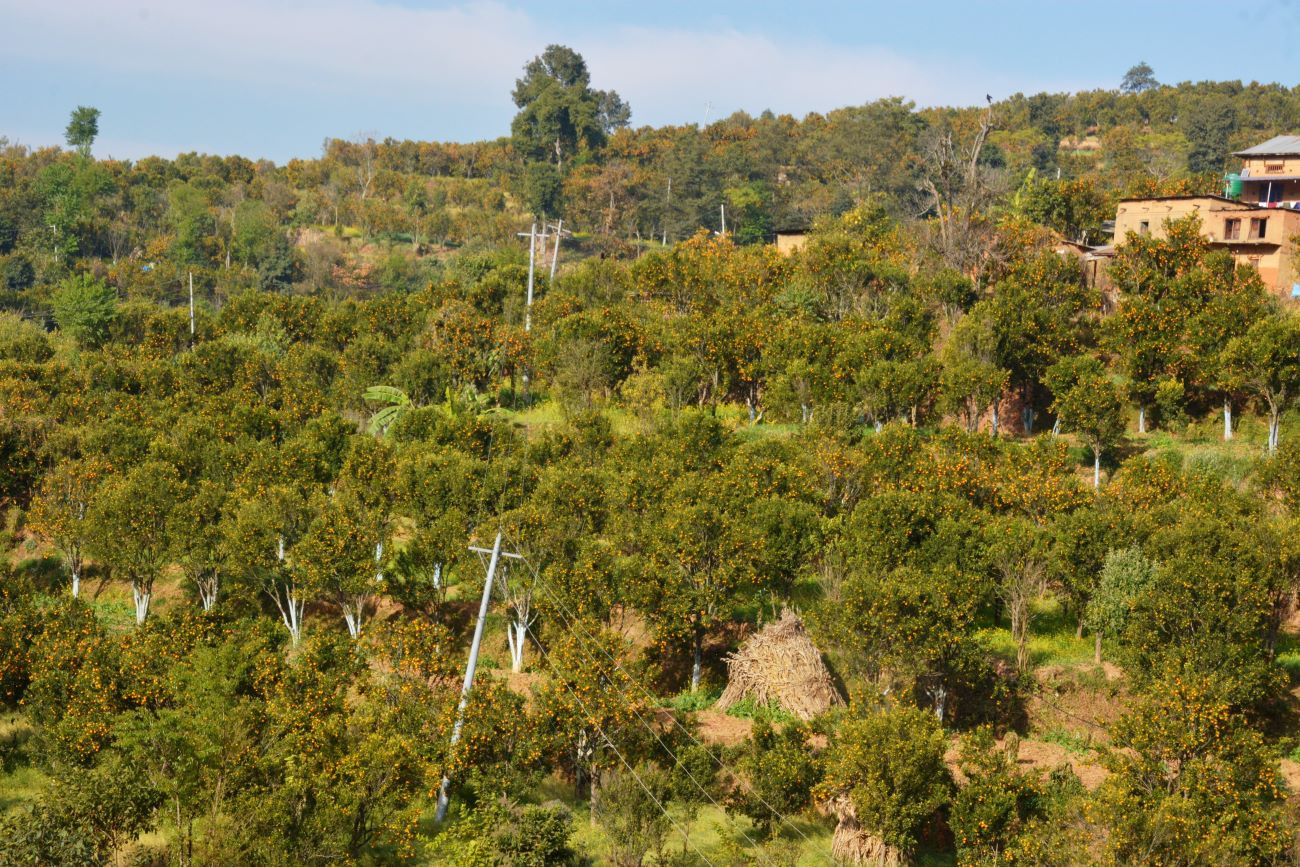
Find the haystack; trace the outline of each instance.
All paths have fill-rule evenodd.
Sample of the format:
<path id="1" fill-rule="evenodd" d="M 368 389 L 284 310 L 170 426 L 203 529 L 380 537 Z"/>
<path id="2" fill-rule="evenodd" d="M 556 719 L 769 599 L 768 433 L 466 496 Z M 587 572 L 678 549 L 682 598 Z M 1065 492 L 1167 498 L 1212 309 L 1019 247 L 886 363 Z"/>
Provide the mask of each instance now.
<path id="1" fill-rule="evenodd" d="M 859 822 L 854 808 L 850 799 L 842 795 L 833 799 L 823 810 L 832 813 L 838 820 L 832 841 L 832 857 L 839 863 L 866 865 L 870 867 L 901 867 L 908 862 L 901 850 L 887 844 L 878 837 L 864 830 Z"/>
<path id="2" fill-rule="evenodd" d="M 844 700 L 836 688 L 818 650 L 809 637 L 799 617 L 787 608 L 778 620 L 768 624 L 744 643 L 740 649 L 727 658 L 728 684 L 716 705 L 722 711 L 751 696 L 760 705 L 779 707 L 803 720 L 809 720 L 835 706 L 844 705 Z"/>

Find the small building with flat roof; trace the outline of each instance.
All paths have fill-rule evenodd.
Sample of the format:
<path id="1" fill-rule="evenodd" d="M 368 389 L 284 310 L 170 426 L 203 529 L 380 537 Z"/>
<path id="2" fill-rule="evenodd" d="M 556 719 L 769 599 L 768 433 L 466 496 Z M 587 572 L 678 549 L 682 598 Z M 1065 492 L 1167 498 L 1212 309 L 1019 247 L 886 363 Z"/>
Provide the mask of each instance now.
<path id="1" fill-rule="evenodd" d="M 788 256 L 803 248 L 807 241 L 809 231 L 805 228 L 785 228 L 774 231 L 774 243 L 778 252 Z"/>
<path id="2" fill-rule="evenodd" d="M 1268 288 L 1281 297 L 1300 297 L 1300 278 L 1295 269 L 1294 247 L 1300 232 L 1300 211 L 1285 207 L 1272 207 L 1215 195 L 1186 195 L 1120 200 L 1117 209 L 1115 235 L 1115 246 L 1122 246 L 1130 234 L 1164 237 L 1166 223 L 1193 215 L 1200 219 L 1202 233 L 1212 246 L 1228 250 L 1239 264 L 1255 268 Z"/>

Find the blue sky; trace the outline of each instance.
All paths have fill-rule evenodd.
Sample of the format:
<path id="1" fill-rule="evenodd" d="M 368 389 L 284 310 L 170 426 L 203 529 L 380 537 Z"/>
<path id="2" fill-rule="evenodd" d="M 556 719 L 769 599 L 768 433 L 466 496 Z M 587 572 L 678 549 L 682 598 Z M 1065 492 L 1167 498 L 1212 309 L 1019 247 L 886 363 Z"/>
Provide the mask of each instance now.
<path id="1" fill-rule="evenodd" d="M 899 94 L 923 105 L 978 103 L 986 94 L 1114 87 L 1130 65 L 1146 59 L 1162 81 L 1238 79 L 1300 84 L 1300 68 L 1283 43 L 1300 33 L 1300 0 L 1276 0 L 1236 5 L 1188 0 L 1070 3 L 921 0 L 882 2 L 621 2 L 436 2 L 428 0 L 0 0 L 0 134 L 32 146 L 60 143 L 70 109 L 81 103 L 103 110 L 96 154 L 126 158 L 194 151 L 284 159 L 317 156 L 326 137 L 373 136 L 462 141 L 506 135 L 514 108 L 508 95 L 523 63 L 553 41 L 572 46 L 587 58 L 596 87 L 616 89 L 632 106 L 634 125 L 700 122 L 742 110 L 804 114 Z"/>

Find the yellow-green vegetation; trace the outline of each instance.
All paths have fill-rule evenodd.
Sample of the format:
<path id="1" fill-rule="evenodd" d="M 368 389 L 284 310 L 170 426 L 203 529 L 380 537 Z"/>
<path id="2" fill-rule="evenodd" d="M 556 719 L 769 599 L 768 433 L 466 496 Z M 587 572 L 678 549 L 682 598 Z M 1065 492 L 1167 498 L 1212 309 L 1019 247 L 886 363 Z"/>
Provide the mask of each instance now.
<path id="1" fill-rule="evenodd" d="M 1300 581 L 1300 316 L 1189 218 L 1119 242 L 1102 281 L 1057 251 L 1061 237 L 1097 236 L 1120 196 L 1193 193 L 1212 186 L 1202 100 L 1236 107 L 1237 138 L 1265 133 L 1292 90 L 1198 85 L 1011 100 L 979 111 L 918 110 L 898 99 L 806 119 L 734 117 L 705 128 L 629 129 L 623 100 L 596 86 L 577 52 L 553 45 L 524 69 L 511 138 L 469 145 L 332 140 L 321 157 L 284 166 L 194 155 L 129 163 L 92 158 L 94 110 L 79 109 L 66 152 L 0 145 L 0 864 L 655 864 L 1282 864 L 1299 827 L 1279 756 L 1294 755 L 1300 656 L 1292 611 Z M 822 692 L 840 691 L 847 703 L 799 720 L 749 701 L 718 711 L 729 655 L 766 624 L 799 620 Z M 764 241 L 794 215 L 811 222 L 805 245 L 787 256 Z M 1163 147 L 1188 156 L 1186 169 L 1154 183 L 1143 166 Z M 531 274 L 520 232 L 536 217 L 548 233 Z M 1094 124 L 1102 159 L 1068 153 Z M 728 232 L 710 232 L 720 197 L 728 202 Z M 477 618 L 489 571 L 493 582 L 486 621 Z M 461 685 L 478 634 L 473 689 Z M 751 676 L 781 678 L 778 657 Z"/>

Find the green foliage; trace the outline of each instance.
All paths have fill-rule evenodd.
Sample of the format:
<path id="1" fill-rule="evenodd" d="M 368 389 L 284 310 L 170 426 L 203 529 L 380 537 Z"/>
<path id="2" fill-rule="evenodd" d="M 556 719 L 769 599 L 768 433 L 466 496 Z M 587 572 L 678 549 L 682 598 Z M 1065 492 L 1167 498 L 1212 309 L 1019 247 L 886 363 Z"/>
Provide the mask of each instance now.
<path id="1" fill-rule="evenodd" d="M 510 810 L 505 821 L 494 833 L 495 848 L 502 863 L 520 867 L 560 867 L 573 863 L 575 856 L 568 843 L 572 834 L 572 818 L 564 809 L 542 806 L 525 806 Z"/>
<path id="2" fill-rule="evenodd" d="M 0 360 L 10 360 L 28 363 L 40 363 L 53 356 L 53 351 L 43 330 L 15 314 L 0 313 Z"/>
<path id="3" fill-rule="evenodd" d="M 665 810 L 669 792 L 668 777 L 663 771 L 649 764 L 642 764 L 635 768 L 606 771 L 601 776 L 598 789 L 593 792 L 593 819 L 606 833 L 610 841 L 610 861 L 619 867 L 640 867 L 648 853 L 661 854 L 672 826 Z"/>
<path id="4" fill-rule="evenodd" d="M 50 299 L 55 319 L 60 329 L 73 337 L 84 346 L 97 347 L 107 336 L 117 314 L 117 292 L 89 275 L 80 275 L 65 280 Z"/>
<path id="5" fill-rule="evenodd" d="M 1088 603 L 1086 619 L 1090 629 L 1112 639 L 1122 635 L 1139 601 L 1147 591 L 1154 578 L 1154 567 L 1138 548 L 1113 549 L 1106 554 L 1096 589 Z"/>
<path id="6" fill-rule="evenodd" d="M 1107 760 L 1111 773 L 1098 794 L 1098 811 L 1109 827 L 1108 847 L 1119 862 L 1138 859 L 1154 863 L 1217 863 L 1266 864 L 1284 861 L 1291 842 L 1282 817 L 1283 788 L 1275 762 L 1259 736 L 1210 691 L 1192 680 L 1175 680 L 1143 701 L 1115 727 L 1115 750 Z"/>
<path id="7" fill-rule="evenodd" d="M 1125 432 L 1124 401 L 1119 389 L 1106 375 L 1100 363 L 1092 359 L 1058 361 L 1059 366 L 1048 369 L 1047 377 L 1056 395 L 1051 408 L 1062 421 L 1065 428 L 1074 431 L 1092 450 L 1094 457 L 1094 485 L 1098 484 L 1099 462 L 1103 452 L 1117 443 Z"/>
<path id="8" fill-rule="evenodd" d="M 517 79 L 512 98 L 520 110 L 512 122 L 512 138 L 518 149 L 530 160 L 553 161 L 557 169 L 576 156 L 600 148 L 609 132 L 628 123 L 631 112 L 614 91 L 593 91 L 585 61 L 578 53 L 564 46 L 550 44 L 543 53 L 524 66 L 524 78 Z"/>
<path id="9" fill-rule="evenodd" d="M 84 157 L 89 157 L 93 143 L 98 134 L 99 109 L 85 106 L 79 106 L 72 111 L 65 133 L 65 139 L 68 145 L 74 148 Z"/>
<path id="10" fill-rule="evenodd" d="M 1125 93 L 1141 93 L 1161 86 L 1156 79 L 1152 67 L 1145 62 L 1140 62 L 1129 69 L 1125 74 L 1121 83 L 1120 90 Z"/>
<path id="11" fill-rule="evenodd" d="M 953 783 L 943 758 L 947 744 L 933 712 L 898 706 L 888 706 L 879 710 L 859 709 L 836 730 L 826 762 L 825 778 L 818 791 L 826 798 L 846 797 L 864 831 L 904 854 L 915 852 L 922 829 L 951 798 Z"/>
<path id="12" fill-rule="evenodd" d="M 35 269 L 30 260 L 22 254 L 14 254 L 6 257 L 3 264 L 0 268 L 0 286 L 7 290 L 14 292 L 21 292 L 32 287 L 36 279 Z"/>
<path id="13" fill-rule="evenodd" d="M 106 865 L 116 862 L 118 851 L 151 827 L 154 810 L 164 801 L 161 794 L 153 790 L 124 763 L 110 761 L 89 771 L 80 770 L 58 776 L 49 793 L 25 811 L 0 819 L 0 856 L 4 863 L 29 867 L 52 865 Z"/>
<path id="14" fill-rule="evenodd" d="M 963 738 L 959 766 L 966 781 L 953 800 L 949 820 L 955 839 L 959 865 L 990 865 L 1015 862 L 1012 850 L 1016 840 L 1043 811 L 1040 801 L 1043 795 L 1037 778 L 1019 769 L 1012 747 L 1002 748 L 995 743 L 989 729 L 981 728 Z"/>
<path id="15" fill-rule="evenodd" d="M 728 807 L 750 818 L 758 830 L 769 837 L 779 832 L 782 818 L 798 814 L 810 806 L 813 790 L 820 780 L 820 769 L 815 762 L 808 742 L 809 732 L 804 726 L 793 724 L 776 729 L 766 717 L 760 716 L 756 720 L 746 751 L 736 765 L 744 776 L 744 782 L 729 796 Z"/>
<path id="16" fill-rule="evenodd" d="M 1279 420 L 1282 413 L 1295 404 L 1300 393 L 1300 317 L 1293 314 L 1274 314 L 1260 319 L 1242 336 L 1233 339 L 1228 345 L 1225 354 L 1231 382 L 1255 396 L 1269 414 L 1270 421 L 1268 446 L 1270 453 L 1276 451 L 1279 439 Z"/>

